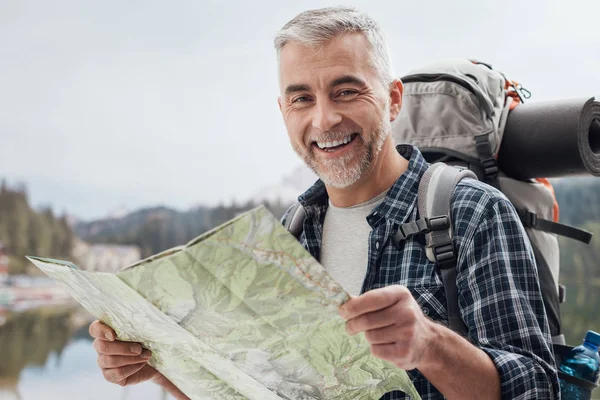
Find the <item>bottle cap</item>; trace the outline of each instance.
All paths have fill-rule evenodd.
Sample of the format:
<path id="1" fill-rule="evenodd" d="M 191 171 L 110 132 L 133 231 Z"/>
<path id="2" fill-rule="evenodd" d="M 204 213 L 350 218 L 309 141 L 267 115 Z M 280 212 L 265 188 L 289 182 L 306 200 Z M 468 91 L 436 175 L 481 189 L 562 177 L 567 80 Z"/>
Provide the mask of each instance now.
<path id="1" fill-rule="evenodd" d="M 595 345 L 600 347 L 600 334 L 591 330 L 588 330 L 586 336 L 585 335 L 585 340 Z"/>

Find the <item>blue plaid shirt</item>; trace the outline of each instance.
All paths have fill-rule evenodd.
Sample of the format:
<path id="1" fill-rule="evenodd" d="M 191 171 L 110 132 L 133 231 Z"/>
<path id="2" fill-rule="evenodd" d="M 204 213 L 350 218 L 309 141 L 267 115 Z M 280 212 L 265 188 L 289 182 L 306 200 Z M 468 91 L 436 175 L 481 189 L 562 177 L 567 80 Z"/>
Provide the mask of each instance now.
<path id="1" fill-rule="evenodd" d="M 502 399 L 548 399 L 559 398 L 559 387 L 548 325 L 542 300 L 535 261 L 529 241 L 514 208 L 504 195 L 492 187 L 471 179 L 461 181 L 453 195 L 451 211 L 457 260 L 457 282 L 461 315 L 468 329 L 468 340 L 489 355 L 500 372 Z M 424 238 L 420 235 L 410 238 L 398 248 L 391 239 L 401 224 L 417 220 L 417 198 L 419 182 L 429 165 L 417 149 L 409 145 L 401 145 L 396 148 L 409 162 L 408 169 L 392 186 L 382 204 L 376 207 L 366 219 L 372 228 L 370 236 L 367 272 L 361 292 L 394 284 L 401 284 L 408 288 L 422 309 L 423 313 L 439 323 L 449 326 L 444 287 L 435 266 L 426 256 Z M 298 198 L 307 214 L 299 241 L 318 261 L 320 254 L 324 218 L 327 210 L 328 198 L 324 183 L 318 182 Z M 443 395 L 417 370 L 407 371 L 422 399 L 444 399 Z M 404 399 L 409 397 L 398 390 L 383 395 L 382 400 Z"/>

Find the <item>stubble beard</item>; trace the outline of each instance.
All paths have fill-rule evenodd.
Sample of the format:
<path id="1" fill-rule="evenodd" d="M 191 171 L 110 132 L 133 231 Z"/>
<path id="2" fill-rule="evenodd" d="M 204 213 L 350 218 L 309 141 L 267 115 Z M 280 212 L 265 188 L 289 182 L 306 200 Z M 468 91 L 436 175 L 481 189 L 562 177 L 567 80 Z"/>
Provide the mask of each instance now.
<path id="1" fill-rule="evenodd" d="M 359 181 L 362 176 L 371 166 L 373 161 L 381 151 L 385 140 L 387 136 L 391 131 L 391 126 L 388 113 L 386 113 L 376 126 L 370 140 L 366 143 L 364 135 L 359 135 L 353 140 L 362 142 L 353 145 L 358 148 L 356 148 L 342 156 L 334 159 L 322 159 L 315 155 L 316 150 L 311 144 L 304 149 L 300 149 L 294 145 L 294 150 L 304 161 L 307 166 L 328 186 L 333 188 L 342 189 L 349 187 Z M 331 131 L 324 134 L 318 139 L 326 141 L 329 137 L 333 140 L 342 138 L 356 132 L 352 131 Z"/>

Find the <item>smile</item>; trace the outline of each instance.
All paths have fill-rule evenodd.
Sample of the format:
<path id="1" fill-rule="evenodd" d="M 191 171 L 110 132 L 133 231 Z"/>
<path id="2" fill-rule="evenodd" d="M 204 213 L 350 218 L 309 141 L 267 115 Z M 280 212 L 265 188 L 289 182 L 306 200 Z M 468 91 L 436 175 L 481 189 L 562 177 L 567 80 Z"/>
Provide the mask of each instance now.
<path id="1" fill-rule="evenodd" d="M 358 135 L 356 132 L 352 134 L 345 137 L 340 140 L 336 140 L 331 142 L 324 142 L 316 141 L 312 143 L 317 145 L 321 150 L 328 152 L 332 152 L 342 148 L 353 141 Z"/>

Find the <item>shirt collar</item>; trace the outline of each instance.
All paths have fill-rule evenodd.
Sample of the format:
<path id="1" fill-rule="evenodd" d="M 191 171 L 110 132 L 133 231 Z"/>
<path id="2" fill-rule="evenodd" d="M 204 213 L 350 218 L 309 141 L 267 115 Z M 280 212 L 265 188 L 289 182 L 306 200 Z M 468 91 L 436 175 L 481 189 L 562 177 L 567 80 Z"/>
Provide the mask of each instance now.
<path id="1" fill-rule="evenodd" d="M 396 146 L 397 151 L 405 158 L 410 161 L 407 169 L 392 186 L 388 192 L 384 201 L 377 207 L 373 211 L 367 218 L 368 223 L 372 226 L 376 226 L 386 220 L 390 220 L 399 224 L 406 222 L 410 212 L 413 208 L 418 194 L 418 189 L 421 178 L 429 165 L 419 150 L 411 145 L 404 144 Z M 324 183 L 319 179 L 311 188 L 298 197 L 298 201 L 306 208 L 316 207 L 321 206 L 327 208 L 328 196 Z"/>

